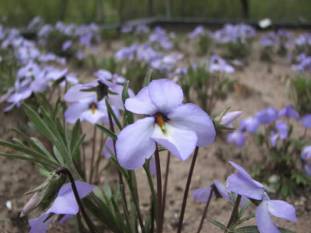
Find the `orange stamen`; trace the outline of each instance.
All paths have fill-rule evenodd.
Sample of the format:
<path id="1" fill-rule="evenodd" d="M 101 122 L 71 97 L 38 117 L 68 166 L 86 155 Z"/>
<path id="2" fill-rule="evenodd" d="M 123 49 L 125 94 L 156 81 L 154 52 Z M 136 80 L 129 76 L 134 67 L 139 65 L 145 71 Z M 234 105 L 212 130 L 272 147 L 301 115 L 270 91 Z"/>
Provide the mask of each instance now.
<path id="1" fill-rule="evenodd" d="M 156 124 L 157 124 L 161 127 L 159 128 L 163 128 L 163 127 L 165 124 L 165 120 L 162 114 L 157 113 L 155 116 L 155 120 Z"/>
<path id="2" fill-rule="evenodd" d="M 94 115 L 97 109 L 97 107 L 96 103 L 92 103 L 90 106 L 91 111 Z"/>

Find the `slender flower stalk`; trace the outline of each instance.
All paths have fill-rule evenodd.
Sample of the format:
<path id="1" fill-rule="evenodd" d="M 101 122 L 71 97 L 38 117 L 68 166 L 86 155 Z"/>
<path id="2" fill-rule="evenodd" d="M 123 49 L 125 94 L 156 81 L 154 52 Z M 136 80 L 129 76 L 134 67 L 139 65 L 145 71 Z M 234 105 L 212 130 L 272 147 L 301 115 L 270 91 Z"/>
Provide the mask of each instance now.
<path id="1" fill-rule="evenodd" d="M 91 233 L 96 233 L 96 230 L 94 225 L 89 217 L 87 213 L 79 196 L 79 194 L 76 186 L 75 181 L 70 171 L 66 168 L 60 168 L 57 172 L 58 174 L 62 174 L 68 177 L 70 181 L 74 195 L 76 201 L 78 205 L 82 215 Z"/>
<path id="2" fill-rule="evenodd" d="M 196 147 L 193 157 L 192 161 L 188 175 L 187 181 L 184 193 L 182 205 L 180 214 L 178 226 L 177 233 L 181 233 L 182 229 L 183 221 L 186 207 L 188 195 L 189 194 L 189 190 L 192 178 L 195 165 L 199 149 L 199 147 Z"/>
<path id="3" fill-rule="evenodd" d="M 165 173 L 164 187 L 163 189 L 162 206 L 162 214 L 161 216 L 162 220 L 162 224 L 164 224 L 164 221 L 166 201 L 167 192 L 168 180 L 170 164 L 170 162 L 171 156 L 169 151 L 167 154 L 166 168 Z"/>
<path id="4" fill-rule="evenodd" d="M 203 211 L 202 217 L 198 228 L 197 233 L 200 233 L 202 229 L 204 221 L 206 217 L 208 211 L 209 205 L 213 195 L 214 189 L 214 185 L 212 185 L 211 188 L 211 190 L 207 201 L 205 207 Z"/>
<path id="5" fill-rule="evenodd" d="M 156 214 L 157 228 L 157 233 L 161 233 L 162 231 L 162 207 L 162 183 L 161 170 L 160 159 L 159 154 L 158 145 L 156 145 L 155 156 L 156 169 L 157 187 L 157 210 Z"/>
<path id="6" fill-rule="evenodd" d="M 229 220 L 225 230 L 224 232 L 227 233 L 228 231 L 228 230 L 232 224 L 234 224 L 237 219 L 239 210 L 239 208 L 241 200 L 241 195 L 238 195 L 235 201 L 235 203 Z"/>

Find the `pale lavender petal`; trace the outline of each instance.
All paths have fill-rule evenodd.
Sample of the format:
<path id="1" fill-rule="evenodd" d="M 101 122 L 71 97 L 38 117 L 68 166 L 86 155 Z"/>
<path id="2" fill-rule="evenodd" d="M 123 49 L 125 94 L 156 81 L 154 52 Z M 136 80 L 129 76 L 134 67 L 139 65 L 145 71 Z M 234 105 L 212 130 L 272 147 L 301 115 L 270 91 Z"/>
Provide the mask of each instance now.
<path id="1" fill-rule="evenodd" d="M 72 103 L 67 109 L 64 114 L 65 114 L 65 118 L 68 123 L 74 124 L 80 117 L 83 112 L 88 109 L 89 103 L 87 102 L 75 102 L 77 103 Z"/>
<path id="2" fill-rule="evenodd" d="M 216 189 L 219 195 L 221 195 L 222 198 L 228 201 L 230 200 L 230 198 L 227 190 L 224 184 L 223 185 L 220 181 L 216 180 L 215 179 L 214 184 Z"/>
<path id="3" fill-rule="evenodd" d="M 268 203 L 268 209 L 270 214 L 276 217 L 277 217 L 288 220 L 289 221 L 296 222 L 297 220 L 295 208 L 290 204 L 284 201 L 280 200 L 270 200 L 266 202 Z"/>
<path id="4" fill-rule="evenodd" d="M 125 108 L 129 111 L 138 114 L 144 114 L 151 115 L 157 112 L 157 108 L 152 102 L 149 95 L 149 91 L 148 87 L 144 87 L 135 97 L 129 98 L 125 101 Z"/>
<path id="5" fill-rule="evenodd" d="M 92 124 L 96 124 L 101 122 L 108 118 L 108 114 L 105 102 L 104 100 L 101 101 L 93 104 L 96 104 L 96 109 L 88 108 L 87 110 L 82 113 L 80 117 L 81 121 L 87 121 Z"/>
<path id="6" fill-rule="evenodd" d="M 56 198 L 51 206 L 47 211 L 46 213 L 63 214 L 74 215 L 78 213 L 79 209 L 79 207 L 76 201 L 74 194 L 72 190 L 71 183 L 66 183 L 68 184 L 63 185 L 61 189 L 59 191 Z M 94 188 L 95 187 L 91 185 L 84 182 L 79 181 L 75 181 L 75 182 L 78 192 L 80 199 L 84 198 L 85 197 L 90 193 L 91 193 Z"/>
<path id="7" fill-rule="evenodd" d="M 228 162 L 238 171 L 227 178 L 227 187 L 228 191 L 233 192 L 242 196 L 245 196 L 252 199 L 258 200 L 262 200 L 264 193 L 264 186 L 260 183 L 255 180 L 252 179 L 252 178 L 242 167 L 235 163 L 231 161 Z"/>
<path id="8" fill-rule="evenodd" d="M 157 80 L 152 80 L 148 86 L 149 91 L 149 95 L 152 101 L 162 113 L 167 113 L 181 104 L 182 104 L 183 98 L 183 92 L 180 86 L 173 81 L 172 80 L 165 79 L 161 79 Z"/>
<path id="9" fill-rule="evenodd" d="M 279 229 L 277 228 L 273 222 L 269 213 L 267 201 L 262 201 L 262 202 L 256 209 L 256 224 L 260 233 L 280 233 Z"/>
<path id="10" fill-rule="evenodd" d="M 211 188 L 210 186 L 206 188 L 201 188 L 193 190 L 192 195 L 193 199 L 197 202 L 202 203 L 206 203 L 208 200 L 211 193 Z"/>
<path id="11" fill-rule="evenodd" d="M 206 146 L 213 143 L 215 140 L 216 133 L 214 125 L 208 114 L 201 109 L 201 108 L 196 105 L 192 104 L 183 104 L 172 111 L 167 115 L 170 120 L 170 124 L 174 126 L 182 129 L 186 129 L 195 132 L 198 138 L 197 145 L 200 146 Z"/>
<path id="12" fill-rule="evenodd" d="M 225 126 L 230 126 L 231 123 L 239 117 L 241 116 L 242 112 L 243 111 L 230 111 L 232 112 L 227 112 L 221 119 L 220 124 L 224 125 Z"/>
<path id="13" fill-rule="evenodd" d="M 132 124 L 126 127 L 119 133 L 118 138 L 116 142 L 117 158 L 121 166 L 127 169 L 135 169 L 143 166 L 146 159 L 151 157 L 151 156 L 155 150 L 155 142 L 150 138 L 154 130 L 153 126 L 154 126 L 154 117 L 148 117 L 143 119 L 139 120 Z"/>
<path id="14" fill-rule="evenodd" d="M 197 144 L 197 139 L 198 141 L 197 135 L 192 131 L 179 128 L 176 127 L 167 123 L 165 125 L 165 131 L 164 131 L 157 125 L 155 125 L 153 135 L 152 133 L 152 138 L 158 143 L 168 150 L 175 156 L 182 160 L 186 160 L 191 154 L 194 150 Z"/>

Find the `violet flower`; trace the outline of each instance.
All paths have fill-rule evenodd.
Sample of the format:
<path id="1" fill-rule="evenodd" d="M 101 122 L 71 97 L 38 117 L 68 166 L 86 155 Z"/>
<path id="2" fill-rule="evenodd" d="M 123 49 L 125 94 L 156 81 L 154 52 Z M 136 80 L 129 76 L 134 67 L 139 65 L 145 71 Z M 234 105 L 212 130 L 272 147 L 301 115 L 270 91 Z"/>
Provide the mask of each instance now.
<path id="1" fill-rule="evenodd" d="M 29 222 L 31 228 L 29 233 L 43 233 L 47 232 L 48 226 L 51 221 L 51 218 L 47 219 L 50 214 L 64 215 L 68 217 L 78 214 L 79 210 L 78 204 L 73 193 L 71 183 L 67 183 L 62 186 L 57 195 L 57 196 L 51 205 L 49 209 L 38 217 L 33 219 L 30 219 Z M 75 181 L 75 182 L 80 199 L 82 199 L 91 193 L 94 188 L 95 187 L 84 182 L 79 181 Z"/>
<path id="2" fill-rule="evenodd" d="M 278 112 L 275 108 L 271 107 L 269 107 L 259 111 L 256 115 L 256 116 L 258 120 L 261 124 L 269 124 L 276 120 L 278 117 Z"/>
<path id="3" fill-rule="evenodd" d="M 244 168 L 243 168 L 239 165 L 231 161 L 228 162 L 236 169 L 236 172 L 228 177 L 227 180 L 227 188 L 229 192 L 232 192 L 245 197 L 256 200 L 262 200 L 265 194 L 264 186 L 260 183 L 252 178 Z"/>
<path id="4" fill-rule="evenodd" d="M 206 32 L 203 26 L 201 25 L 200 25 L 196 27 L 192 32 L 188 34 L 188 38 L 193 40 L 199 37 L 204 35 Z"/>
<path id="5" fill-rule="evenodd" d="M 275 147 L 278 139 L 282 141 L 286 139 L 287 139 L 288 135 L 289 129 L 288 125 L 284 122 L 277 121 L 275 127 L 276 131 L 272 131 L 271 135 L 270 136 L 270 142 L 273 147 Z"/>
<path id="6" fill-rule="evenodd" d="M 227 135 L 227 142 L 231 144 L 235 144 L 238 148 L 242 148 L 245 144 L 245 136 L 244 134 L 241 130 L 237 130 L 232 132 Z"/>
<path id="7" fill-rule="evenodd" d="M 212 55 L 209 62 L 209 66 L 208 68 L 211 73 L 222 73 L 231 74 L 235 72 L 235 71 L 234 67 L 229 64 L 223 59 L 220 56 L 216 55 Z"/>
<path id="8" fill-rule="evenodd" d="M 301 158 L 304 164 L 303 165 L 305 171 L 308 176 L 311 176 L 311 146 L 307 146 L 303 148 L 303 150 L 301 154 Z"/>
<path id="9" fill-rule="evenodd" d="M 297 221 L 295 210 L 295 208 L 291 205 L 284 201 L 280 200 L 263 200 L 260 205 L 256 208 L 256 224 L 260 233 L 281 233 L 281 232 L 273 222 L 271 215 L 280 218 L 290 221 L 295 222 Z"/>
<path id="10" fill-rule="evenodd" d="M 306 114 L 308 115 L 304 115 L 301 120 L 301 124 L 306 128 L 311 128 L 311 114 Z"/>
<path id="11" fill-rule="evenodd" d="M 144 164 L 145 160 L 150 158 L 155 151 L 157 143 L 170 151 L 175 156 L 182 160 L 186 160 L 197 146 L 206 146 L 214 142 L 216 133 L 213 123 L 208 114 L 196 105 L 192 104 L 183 104 L 183 93 L 181 87 L 172 81 L 164 79 L 151 81 L 149 85 L 145 87 L 134 97 L 127 99 L 125 103 L 125 108 L 129 111 L 138 114 L 142 114 L 147 117 L 139 120 L 123 129 L 119 134 L 116 144 L 117 154 L 117 158 L 122 167 L 129 169 L 135 169 L 140 167 Z"/>
<path id="12" fill-rule="evenodd" d="M 284 117 L 291 118 L 297 120 L 298 120 L 300 116 L 299 117 L 299 113 L 295 110 L 293 106 L 290 105 L 285 107 L 279 111 L 279 117 Z"/>
<path id="13" fill-rule="evenodd" d="M 250 133 L 256 133 L 257 130 L 260 125 L 260 123 L 256 117 L 250 117 L 245 119 L 240 122 L 240 130 L 249 132 Z"/>

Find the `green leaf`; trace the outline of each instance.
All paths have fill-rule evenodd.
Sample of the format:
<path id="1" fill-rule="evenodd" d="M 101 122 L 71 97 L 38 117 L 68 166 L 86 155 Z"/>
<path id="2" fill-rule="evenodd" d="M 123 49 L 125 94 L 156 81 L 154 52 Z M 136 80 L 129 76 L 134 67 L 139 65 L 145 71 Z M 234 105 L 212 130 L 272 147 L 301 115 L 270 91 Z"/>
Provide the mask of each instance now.
<path id="1" fill-rule="evenodd" d="M 96 124 L 97 127 L 103 131 L 103 133 L 104 133 L 109 137 L 110 137 L 114 140 L 118 139 L 117 138 L 117 135 L 112 132 L 112 131 L 108 129 L 104 126 L 102 125 Z"/>

